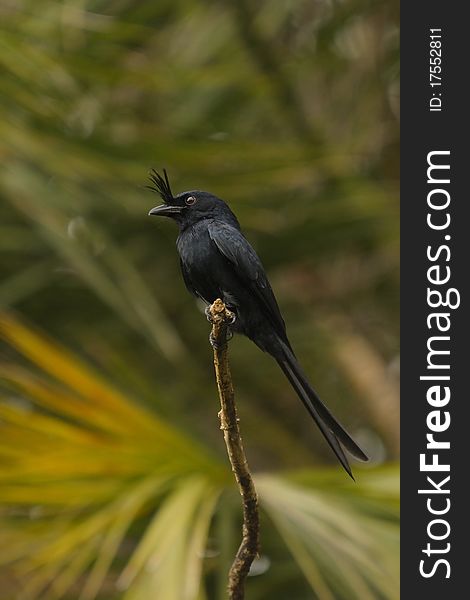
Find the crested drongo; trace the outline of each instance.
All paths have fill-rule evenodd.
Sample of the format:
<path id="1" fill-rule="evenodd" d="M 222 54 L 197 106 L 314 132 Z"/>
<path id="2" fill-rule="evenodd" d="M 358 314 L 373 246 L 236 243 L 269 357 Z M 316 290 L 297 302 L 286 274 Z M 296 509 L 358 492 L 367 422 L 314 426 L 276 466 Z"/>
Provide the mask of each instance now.
<path id="1" fill-rule="evenodd" d="M 177 245 L 184 282 L 191 293 L 200 298 L 209 306 L 219 297 L 235 315 L 234 323 L 229 327 L 235 332 L 243 334 L 249 338 L 260 348 L 274 357 L 311 416 L 315 421 L 341 464 L 352 478 L 352 473 L 343 448 L 358 460 L 367 461 L 368 457 L 326 407 L 310 384 L 295 355 L 287 336 L 285 324 L 266 274 L 258 256 L 243 234 L 236 216 L 224 201 L 208 192 L 196 190 L 173 195 L 166 172 L 162 178 L 155 170 L 150 175 L 152 186 L 148 186 L 162 197 L 164 204 L 150 210 L 149 214 L 169 217 L 177 223 L 179 230 Z"/>

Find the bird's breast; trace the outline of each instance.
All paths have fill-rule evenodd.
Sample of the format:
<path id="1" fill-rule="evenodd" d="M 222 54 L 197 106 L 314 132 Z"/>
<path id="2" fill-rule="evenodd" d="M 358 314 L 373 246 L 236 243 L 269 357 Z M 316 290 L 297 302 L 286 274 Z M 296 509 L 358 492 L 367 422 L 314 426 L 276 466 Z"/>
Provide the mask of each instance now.
<path id="1" fill-rule="evenodd" d="M 209 270 L 214 259 L 213 252 L 213 245 L 206 227 L 205 229 L 194 226 L 182 232 L 178 238 L 177 243 L 177 248 L 181 258 L 186 267 L 190 269 L 199 269 Z"/>
<path id="2" fill-rule="evenodd" d="M 207 227 L 194 226 L 183 231 L 178 238 L 177 247 L 185 274 L 192 287 L 206 302 L 211 303 L 217 298 L 222 296 L 226 277 L 224 261 L 211 239 Z"/>

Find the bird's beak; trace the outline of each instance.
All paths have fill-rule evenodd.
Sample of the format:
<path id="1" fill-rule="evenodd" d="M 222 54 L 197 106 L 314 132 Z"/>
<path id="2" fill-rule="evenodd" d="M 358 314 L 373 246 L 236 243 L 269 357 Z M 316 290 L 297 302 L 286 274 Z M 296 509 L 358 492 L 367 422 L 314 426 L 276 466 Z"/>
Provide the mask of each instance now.
<path id="1" fill-rule="evenodd" d="M 151 209 L 148 214 L 151 215 L 163 216 L 167 216 L 171 217 L 172 215 L 177 213 L 181 213 L 182 207 L 169 205 L 167 203 L 162 205 L 158 206 Z"/>

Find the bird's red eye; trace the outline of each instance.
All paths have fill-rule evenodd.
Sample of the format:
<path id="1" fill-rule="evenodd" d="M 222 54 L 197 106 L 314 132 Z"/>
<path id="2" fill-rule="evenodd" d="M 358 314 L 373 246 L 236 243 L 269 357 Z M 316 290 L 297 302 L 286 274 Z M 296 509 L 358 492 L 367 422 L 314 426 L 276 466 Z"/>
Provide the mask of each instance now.
<path id="1" fill-rule="evenodd" d="M 185 201 L 185 202 L 187 205 L 191 205 L 195 204 L 196 200 L 197 199 L 193 196 L 188 196 Z"/>

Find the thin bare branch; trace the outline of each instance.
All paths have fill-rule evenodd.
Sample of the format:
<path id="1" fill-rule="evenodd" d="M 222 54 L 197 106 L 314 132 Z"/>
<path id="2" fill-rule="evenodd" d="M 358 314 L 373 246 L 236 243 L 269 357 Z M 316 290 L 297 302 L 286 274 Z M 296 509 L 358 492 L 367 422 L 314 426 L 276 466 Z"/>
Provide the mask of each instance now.
<path id="1" fill-rule="evenodd" d="M 214 353 L 214 365 L 221 407 L 219 415 L 229 458 L 242 498 L 243 506 L 243 518 L 242 541 L 229 572 L 228 587 L 228 594 L 229 600 L 244 600 L 245 581 L 252 563 L 259 551 L 259 522 L 258 499 L 242 443 L 232 381 L 228 359 L 227 335 L 229 324 L 233 322 L 234 314 L 227 310 L 222 300 L 218 299 L 209 308 L 208 315 L 212 324 L 211 341 Z"/>

